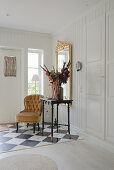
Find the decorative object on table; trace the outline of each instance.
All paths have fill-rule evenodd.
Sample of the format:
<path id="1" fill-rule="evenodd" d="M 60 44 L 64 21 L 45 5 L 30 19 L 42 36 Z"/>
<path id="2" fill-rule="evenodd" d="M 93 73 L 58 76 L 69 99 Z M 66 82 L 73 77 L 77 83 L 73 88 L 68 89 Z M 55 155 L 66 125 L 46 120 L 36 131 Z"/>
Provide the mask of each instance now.
<path id="1" fill-rule="evenodd" d="M 70 62 L 68 62 L 67 65 L 65 61 L 61 70 L 61 72 L 55 71 L 55 70 L 53 66 L 53 70 L 49 71 L 47 67 L 46 66 L 45 64 L 43 68 L 41 65 L 41 67 L 46 73 L 46 77 L 47 75 L 50 82 L 51 84 L 52 82 L 52 99 L 56 100 L 60 99 L 58 100 L 62 99 L 61 100 L 63 99 L 63 90 L 61 86 L 62 82 L 64 84 L 66 84 L 68 79 L 70 75 L 69 66 L 70 66 Z"/>
<path id="2" fill-rule="evenodd" d="M 37 94 L 38 93 L 37 84 L 38 80 L 39 82 L 39 78 L 37 74 L 34 74 L 32 78 L 32 81 L 35 82 L 34 93 Z"/>
<path id="3" fill-rule="evenodd" d="M 11 57 L 5 56 L 4 59 L 4 76 L 12 76 L 16 77 L 16 57 Z"/>
<path id="4" fill-rule="evenodd" d="M 79 71 L 82 69 L 82 63 L 79 61 L 77 61 L 76 66 L 76 70 Z"/>

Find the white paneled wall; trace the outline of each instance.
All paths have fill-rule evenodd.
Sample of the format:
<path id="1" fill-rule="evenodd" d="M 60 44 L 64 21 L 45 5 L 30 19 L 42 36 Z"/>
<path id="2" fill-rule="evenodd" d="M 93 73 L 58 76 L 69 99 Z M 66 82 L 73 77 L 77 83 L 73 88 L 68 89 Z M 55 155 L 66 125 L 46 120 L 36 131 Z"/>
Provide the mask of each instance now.
<path id="1" fill-rule="evenodd" d="M 106 84 L 107 82 L 106 91 L 106 139 L 110 141 L 114 141 L 114 10 L 111 10 L 107 15 L 107 47 L 106 52 L 107 50 L 106 67 Z"/>
<path id="2" fill-rule="evenodd" d="M 87 13 L 73 24 L 63 30 L 62 30 L 53 36 L 53 51 L 56 46 L 56 41 L 59 40 L 67 42 L 72 44 L 72 94 L 73 104 L 71 108 L 71 128 L 78 129 L 87 133 L 91 135 L 95 136 L 103 141 L 107 141 L 114 142 L 114 94 L 113 96 L 114 90 L 114 58 L 114 9 L 114 0 L 107 0 L 101 3 L 96 7 Z M 67 122 L 67 114 L 65 108 L 61 106 L 60 111 L 59 121 L 63 122 Z M 82 70 L 77 73 L 75 65 L 78 60 L 82 62 L 83 66 Z M 54 65 L 56 60 L 53 60 Z"/>
<path id="3" fill-rule="evenodd" d="M 86 30 L 87 35 L 86 42 L 87 46 L 86 53 L 86 68 L 87 68 L 86 72 L 87 78 L 86 82 L 87 86 L 87 125 L 86 127 L 88 132 L 89 132 L 98 136 L 100 137 L 98 138 L 104 138 L 104 112 L 105 96 L 104 92 L 105 94 L 104 88 L 105 90 L 105 15 L 102 16 L 97 18 L 93 22 L 87 23 L 87 32 Z"/>
<path id="4" fill-rule="evenodd" d="M 15 56 L 18 57 L 17 64 L 18 65 L 17 72 L 19 73 L 16 78 L 9 77 L 4 78 L 4 74 L 3 69 L 4 69 L 3 60 L 4 55 L 11 55 L 6 51 L 4 54 L 2 49 L 2 51 L 0 51 L 0 89 L 3 91 L 0 91 L 0 123 L 14 122 L 15 120 L 15 114 L 21 110 L 22 108 L 23 110 L 24 98 L 28 92 L 28 79 L 27 64 L 28 48 L 39 49 L 45 50 L 44 51 L 44 62 L 49 68 L 52 66 L 51 59 L 52 53 L 52 49 L 51 36 L 48 34 L 35 33 L 26 31 L 22 31 L 11 29 L 0 28 L 0 48 L 12 49 L 13 54 L 17 48 L 20 52 L 21 53 L 16 53 Z M 45 77 L 44 82 L 44 93 L 46 96 L 51 94 L 49 93 L 51 92 L 48 87 L 47 89 L 49 83 L 47 79 Z M 1 104 L 4 103 L 5 105 Z"/>
<path id="5" fill-rule="evenodd" d="M 20 108 L 21 95 L 20 90 L 21 92 L 21 74 L 20 70 L 21 64 L 20 65 L 21 57 L 21 50 L 17 49 L 19 50 L 13 49 L 11 50 L 7 49 L 2 49 L 4 48 L 0 49 L 0 123 L 7 122 L 14 122 L 15 114 L 19 112 Z M 17 70 L 16 77 L 5 77 L 4 74 L 4 56 L 16 56 L 16 62 Z"/>

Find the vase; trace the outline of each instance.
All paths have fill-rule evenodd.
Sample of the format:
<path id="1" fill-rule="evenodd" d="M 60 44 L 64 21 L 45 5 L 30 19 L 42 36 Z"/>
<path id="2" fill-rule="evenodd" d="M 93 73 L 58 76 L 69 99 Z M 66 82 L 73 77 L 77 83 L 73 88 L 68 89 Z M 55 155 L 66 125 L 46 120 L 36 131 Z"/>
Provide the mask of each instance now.
<path id="1" fill-rule="evenodd" d="M 52 99 L 54 100 L 58 100 L 59 98 L 59 85 L 58 80 L 55 80 L 52 84 Z"/>
<path id="2" fill-rule="evenodd" d="M 59 94 L 58 98 L 59 100 L 63 100 L 63 87 L 59 86 Z"/>
<path id="3" fill-rule="evenodd" d="M 59 83 L 58 79 L 56 80 L 52 83 L 52 99 L 55 100 L 63 100 L 63 87 L 60 86 Z"/>

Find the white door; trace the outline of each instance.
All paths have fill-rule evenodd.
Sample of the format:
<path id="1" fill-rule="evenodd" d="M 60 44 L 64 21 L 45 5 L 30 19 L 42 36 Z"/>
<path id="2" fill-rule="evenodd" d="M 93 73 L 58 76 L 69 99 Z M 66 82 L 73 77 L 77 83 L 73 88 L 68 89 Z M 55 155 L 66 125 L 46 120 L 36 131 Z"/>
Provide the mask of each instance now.
<path id="1" fill-rule="evenodd" d="M 94 20 L 89 23 L 87 23 L 87 41 L 86 39 L 87 44 L 86 51 L 87 51 L 86 56 L 87 56 L 86 60 L 87 66 L 87 113 L 86 118 L 87 116 L 86 122 L 86 126 L 87 132 L 100 138 L 104 138 L 104 117 L 105 89 L 105 44 L 105 16 L 103 16 L 96 19 Z"/>
<path id="2" fill-rule="evenodd" d="M 107 42 L 107 46 L 106 51 L 107 49 L 106 58 L 106 80 L 107 84 L 106 93 L 106 107 L 107 105 L 106 112 L 106 139 L 110 141 L 114 142 L 114 10 L 110 12 L 107 16 L 107 24 L 106 22 L 107 28 L 107 39 L 106 37 Z"/>

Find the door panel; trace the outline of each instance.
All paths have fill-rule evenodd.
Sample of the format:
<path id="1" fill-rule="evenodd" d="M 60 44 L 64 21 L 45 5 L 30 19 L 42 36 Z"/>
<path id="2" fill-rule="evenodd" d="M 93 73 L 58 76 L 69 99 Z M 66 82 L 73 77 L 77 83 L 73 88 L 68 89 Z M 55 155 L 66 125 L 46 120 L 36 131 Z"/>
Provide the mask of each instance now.
<path id="1" fill-rule="evenodd" d="M 93 63 L 89 63 L 87 69 L 87 94 L 90 95 L 95 95 L 99 96 L 103 94 L 100 93 L 102 92 L 101 89 L 101 85 L 102 81 L 101 76 L 102 72 L 101 74 L 101 65 L 99 61 L 99 63 L 97 62 L 91 62 Z"/>
<path id="2" fill-rule="evenodd" d="M 106 139 L 114 143 L 114 10 L 112 10 L 109 14 L 108 12 L 107 19 L 107 23 L 106 21 L 107 29 L 107 33 L 106 31 L 107 39 L 107 45 L 106 52 L 107 50 L 106 61 Z"/>
<path id="3" fill-rule="evenodd" d="M 105 99 L 104 101 L 105 77 L 105 32 L 105 16 L 104 16 L 100 18 L 99 18 L 94 21 L 93 21 L 87 25 L 87 125 L 86 123 L 87 128 L 87 132 L 100 138 L 104 138 L 104 105 Z"/>
<path id="4" fill-rule="evenodd" d="M 94 97 L 88 97 L 87 104 L 88 108 L 87 106 L 87 119 L 88 117 L 87 121 L 88 129 L 90 129 L 92 133 L 92 131 L 94 131 L 98 133 L 99 133 L 99 132 L 101 128 L 101 120 L 102 122 L 101 117 L 102 119 L 101 114 L 101 106 L 102 104 L 99 98 L 99 101 L 98 98 Z M 93 109 L 94 108 L 96 109 Z"/>

